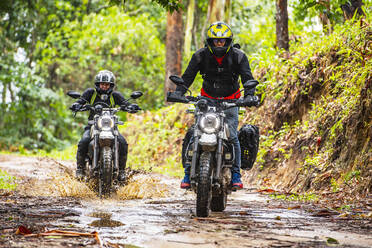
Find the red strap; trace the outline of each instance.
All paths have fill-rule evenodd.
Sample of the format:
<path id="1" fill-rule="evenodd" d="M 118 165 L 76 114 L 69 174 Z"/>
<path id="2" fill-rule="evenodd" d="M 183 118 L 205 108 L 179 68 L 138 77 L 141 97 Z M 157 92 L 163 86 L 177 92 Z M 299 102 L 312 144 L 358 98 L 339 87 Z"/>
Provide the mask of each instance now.
<path id="1" fill-rule="evenodd" d="M 222 61 L 226 54 L 225 55 L 221 57 L 216 57 L 214 54 L 213 56 L 216 60 L 219 65 L 222 65 Z"/>
<path id="2" fill-rule="evenodd" d="M 229 96 L 225 97 L 213 97 L 209 95 L 205 92 L 203 88 L 201 90 L 201 95 L 212 99 L 219 99 L 224 100 L 239 99 L 241 96 L 240 89 L 238 89 L 238 91 Z"/>

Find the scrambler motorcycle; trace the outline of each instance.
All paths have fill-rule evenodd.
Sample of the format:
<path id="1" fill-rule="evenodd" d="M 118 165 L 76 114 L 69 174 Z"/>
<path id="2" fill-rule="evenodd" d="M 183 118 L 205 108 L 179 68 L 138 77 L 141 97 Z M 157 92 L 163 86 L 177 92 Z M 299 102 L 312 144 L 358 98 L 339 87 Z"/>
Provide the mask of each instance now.
<path id="1" fill-rule="evenodd" d="M 110 106 L 103 102 L 99 102 L 92 105 L 88 103 L 82 106 L 83 107 L 76 112 L 93 111 L 94 115 L 93 120 L 89 120 L 88 123 L 91 127 L 90 133 L 91 139 L 86 160 L 87 166 L 86 177 L 85 179 L 87 183 L 91 180 L 95 181 L 95 189 L 100 197 L 109 196 L 113 190 L 114 185 L 118 185 L 119 159 L 119 148 L 118 135 L 119 137 L 118 125 L 123 125 L 116 114 L 119 111 L 124 111 L 134 113 L 140 110 L 140 108 L 133 109 L 129 107 L 129 100 L 141 97 L 143 93 L 139 91 L 136 91 L 131 94 L 130 99 L 127 99 L 127 105 L 117 108 L 110 108 Z M 76 99 L 82 99 L 80 93 L 73 91 L 69 91 L 67 95 Z M 108 95 L 103 95 L 100 97 L 104 100 L 108 99 Z"/>
<path id="2" fill-rule="evenodd" d="M 189 96 L 183 96 L 177 95 L 172 92 L 168 92 L 167 97 L 167 102 L 177 102 L 196 105 L 194 109 L 188 109 L 187 112 L 195 114 L 195 122 L 191 141 L 188 145 L 184 154 L 186 161 L 191 161 L 191 167 L 190 176 L 191 188 L 196 194 L 196 215 L 199 217 L 208 217 L 210 210 L 220 212 L 226 208 L 227 199 L 227 195 L 232 193 L 231 176 L 232 178 L 231 170 L 235 157 L 234 146 L 228 141 L 230 136 L 228 125 L 225 122 L 225 115 L 224 110 L 231 108 L 238 107 L 236 100 L 225 100 L 211 101 L 211 99 L 201 96 L 193 97 L 188 89 L 184 85 L 183 79 L 177 76 L 170 76 L 170 79 L 177 85 L 186 88 L 190 94 Z M 257 85 L 257 81 L 251 80 L 244 84 L 245 91 L 251 89 Z M 254 95 L 257 106 L 259 102 L 258 97 Z"/>

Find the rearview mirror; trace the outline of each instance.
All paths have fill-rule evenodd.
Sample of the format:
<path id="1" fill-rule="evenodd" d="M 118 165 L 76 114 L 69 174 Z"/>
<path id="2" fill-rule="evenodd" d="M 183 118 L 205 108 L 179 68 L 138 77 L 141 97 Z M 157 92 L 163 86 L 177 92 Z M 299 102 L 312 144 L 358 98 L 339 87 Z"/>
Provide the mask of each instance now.
<path id="1" fill-rule="evenodd" d="M 73 91 L 68 91 L 67 94 L 69 96 L 75 99 L 81 98 L 79 97 L 81 96 L 79 92 Z"/>
<path id="2" fill-rule="evenodd" d="M 171 75 L 170 77 L 169 75 L 169 79 L 178 86 L 184 86 L 184 80 L 180 77 L 175 75 Z"/>
<path id="3" fill-rule="evenodd" d="M 250 80 L 246 81 L 243 85 L 243 86 L 245 90 L 249 90 L 254 88 L 259 84 L 257 80 Z"/>
<path id="4" fill-rule="evenodd" d="M 140 91 L 136 91 L 132 92 L 130 97 L 133 99 L 136 99 L 142 96 L 144 94 Z"/>

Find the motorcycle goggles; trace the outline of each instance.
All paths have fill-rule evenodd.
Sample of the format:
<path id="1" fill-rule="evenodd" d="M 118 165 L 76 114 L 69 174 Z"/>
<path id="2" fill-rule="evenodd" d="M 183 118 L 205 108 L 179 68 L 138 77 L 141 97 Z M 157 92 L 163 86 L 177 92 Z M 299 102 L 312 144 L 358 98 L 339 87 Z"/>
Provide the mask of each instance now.
<path id="1" fill-rule="evenodd" d="M 226 41 L 226 38 L 213 38 L 213 42 L 215 46 L 219 43 L 224 43 L 225 45 Z"/>

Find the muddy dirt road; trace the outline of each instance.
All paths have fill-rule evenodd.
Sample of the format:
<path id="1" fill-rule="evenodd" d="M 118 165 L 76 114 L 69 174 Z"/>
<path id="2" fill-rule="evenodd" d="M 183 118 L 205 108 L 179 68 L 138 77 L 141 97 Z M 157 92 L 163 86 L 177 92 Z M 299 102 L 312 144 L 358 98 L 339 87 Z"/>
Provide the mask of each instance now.
<path id="1" fill-rule="evenodd" d="M 100 200 L 84 185 L 72 179 L 70 175 L 73 167 L 71 162 L 59 162 L 46 158 L 35 158 L 0 155 L 0 168 L 17 177 L 18 186 L 16 193 L 0 192 L 0 247 L 178 247 L 325 247 L 329 246 L 344 247 L 372 247 L 372 223 L 371 218 L 358 219 L 340 215 L 337 211 L 319 208 L 309 204 L 274 200 L 249 188 L 232 194 L 229 198 L 226 210 L 222 213 L 213 213 L 207 218 L 197 218 L 194 213 L 195 209 L 195 194 L 179 190 L 179 180 L 155 174 L 137 174 L 132 177 L 132 182 L 125 187 L 120 188 L 117 194 L 110 199 Z M 372 210 L 367 206 L 361 210 L 367 213 Z M 50 230 L 65 231 L 64 236 Z M 31 236 L 22 235 L 28 231 L 35 235 Z"/>

